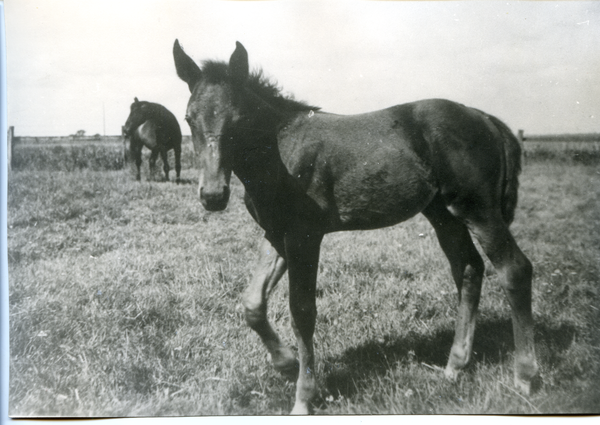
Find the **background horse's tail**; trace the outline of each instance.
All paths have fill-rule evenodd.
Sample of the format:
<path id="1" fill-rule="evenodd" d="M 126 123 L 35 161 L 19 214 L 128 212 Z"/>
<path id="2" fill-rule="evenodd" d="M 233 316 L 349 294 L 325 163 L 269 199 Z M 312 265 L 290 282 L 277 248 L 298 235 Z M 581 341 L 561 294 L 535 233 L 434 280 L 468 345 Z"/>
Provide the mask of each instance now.
<path id="1" fill-rule="evenodd" d="M 489 115 L 489 117 L 500 132 L 503 140 L 505 155 L 505 169 L 501 205 L 503 218 L 506 224 L 510 225 L 513 221 L 518 199 L 518 191 L 519 183 L 518 178 L 521 171 L 521 147 L 519 141 L 507 125 L 495 117 Z"/>

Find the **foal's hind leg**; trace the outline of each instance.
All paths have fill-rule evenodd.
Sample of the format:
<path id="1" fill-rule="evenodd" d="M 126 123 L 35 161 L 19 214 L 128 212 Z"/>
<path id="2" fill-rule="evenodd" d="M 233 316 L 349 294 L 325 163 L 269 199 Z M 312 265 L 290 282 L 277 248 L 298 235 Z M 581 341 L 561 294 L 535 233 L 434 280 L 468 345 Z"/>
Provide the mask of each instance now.
<path id="1" fill-rule="evenodd" d="M 448 378 L 455 379 L 459 371 L 467 365 L 471 357 L 478 303 L 479 303 L 484 265 L 483 261 L 476 249 L 469 234 L 467 227 L 447 210 L 439 196 L 422 212 L 434 227 L 441 246 L 450 263 L 452 275 L 458 291 L 459 307 L 454 340 L 445 373 Z"/>
<path id="2" fill-rule="evenodd" d="M 507 226 L 499 213 L 487 215 L 486 219 L 471 220 L 469 226 L 480 243 L 486 254 L 498 272 L 502 281 L 502 286 L 511 307 L 514 337 L 515 341 L 515 365 L 514 374 L 515 386 L 525 394 L 529 394 L 531 389 L 531 381 L 536 376 L 538 369 L 535 356 L 532 310 L 532 290 L 531 286 L 532 276 L 532 264 L 517 245 Z"/>
<path id="3" fill-rule="evenodd" d="M 296 378 L 298 370 L 295 356 L 291 349 L 284 345 L 269 323 L 267 317 L 267 301 L 270 293 L 287 269 L 286 261 L 266 238 L 261 244 L 258 263 L 249 285 L 243 295 L 243 304 L 245 308 L 246 321 L 253 330 L 257 332 L 270 353 L 275 369 L 291 380 Z"/>

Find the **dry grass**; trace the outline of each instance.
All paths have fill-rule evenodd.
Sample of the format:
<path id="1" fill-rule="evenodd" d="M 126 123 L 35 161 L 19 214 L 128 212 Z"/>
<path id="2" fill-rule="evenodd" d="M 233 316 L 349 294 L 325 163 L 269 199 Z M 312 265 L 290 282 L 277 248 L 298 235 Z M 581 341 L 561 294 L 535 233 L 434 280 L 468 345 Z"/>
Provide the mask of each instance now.
<path id="1" fill-rule="evenodd" d="M 77 416 L 286 414 L 292 407 L 294 387 L 273 371 L 258 337 L 246 328 L 239 302 L 255 259 L 255 251 L 262 234 L 243 207 L 241 186 L 235 181 L 231 204 L 224 213 L 204 213 L 196 200 L 195 173 L 187 168 L 182 177 L 192 184 L 134 182 L 128 171 L 15 171 L 9 177 L 8 230 L 10 325 L 10 414 L 17 416 Z M 599 266 L 600 262 L 600 167 L 560 162 L 528 161 L 522 176 L 522 190 L 513 233 L 534 264 L 534 314 L 542 383 L 537 393 L 525 400 L 512 389 L 512 333 L 508 308 L 491 267 L 486 274 L 475 343 L 475 360 L 456 383 L 446 382 L 437 368 L 444 366 L 452 339 L 457 297 L 446 264 L 431 227 L 421 216 L 392 228 L 377 231 L 333 234 L 325 238 L 320 266 L 316 342 L 320 396 L 319 414 L 452 413 L 598 413 L 600 404 Z M 288 342 L 292 343 L 287 304 L 286 278 L 271 300 L 269 317 Z"/>

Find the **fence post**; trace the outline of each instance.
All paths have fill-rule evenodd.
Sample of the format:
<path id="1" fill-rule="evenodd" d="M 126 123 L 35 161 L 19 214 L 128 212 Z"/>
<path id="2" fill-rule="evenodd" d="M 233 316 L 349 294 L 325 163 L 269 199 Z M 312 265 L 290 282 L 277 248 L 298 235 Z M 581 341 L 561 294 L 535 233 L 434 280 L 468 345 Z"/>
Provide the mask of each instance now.
<path id="1" fill-rule="evenodd" d="M 12 169 L 13 146 L 14 134 L 14 126 L 10 126 L 7 133 L 7 169 L 10 170 Z"/>

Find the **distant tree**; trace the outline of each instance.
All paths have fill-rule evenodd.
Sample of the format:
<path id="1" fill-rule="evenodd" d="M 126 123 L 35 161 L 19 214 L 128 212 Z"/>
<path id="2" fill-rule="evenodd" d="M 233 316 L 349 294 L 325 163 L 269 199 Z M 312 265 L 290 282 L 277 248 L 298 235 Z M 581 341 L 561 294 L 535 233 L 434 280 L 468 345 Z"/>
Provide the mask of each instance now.
<path id="1" fill-rule="evenodd" d="M 83 137 L 85 134 L 85 130 L 78 130 L 75 135 L 77 136 L 75 137 Z"/>

